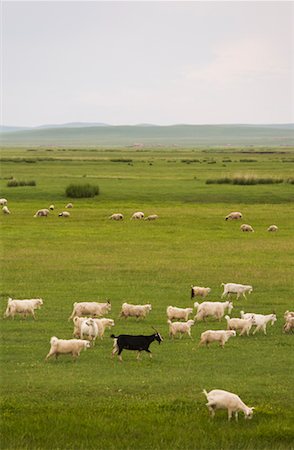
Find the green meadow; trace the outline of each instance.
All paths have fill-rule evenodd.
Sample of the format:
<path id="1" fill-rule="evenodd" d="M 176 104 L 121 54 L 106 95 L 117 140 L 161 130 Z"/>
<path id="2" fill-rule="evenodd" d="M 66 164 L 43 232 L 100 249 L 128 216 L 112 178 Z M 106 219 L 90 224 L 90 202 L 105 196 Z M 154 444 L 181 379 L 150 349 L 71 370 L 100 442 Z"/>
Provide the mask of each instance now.
<path id="1" fill-rule="evenodd" d="M 76 449 L 123 450 L 132 449 L 283 450 L 294 449 L 293 354 L 294 335 L 283 333 L 283 313 L 293 309 L 294 229 L 293 199 L 294 147 L 287 147 L 119 148 L 83 148 L 33 147 L 29 148 L 6 148 L 1 151 L 1 196 L 7 199 L 11 215 L 1 214 L 1 276 L 0 299 L 1 345 L 1 449 Z M 221 282 L 233 282 L 253 285 L 253 293 L 246 298 L 234 299 L 233 317 L 240 317 L 240 311 L 268 314 L 274 311 L 278 319 L 274 326 L 268 325 L 266 337 L 263 333 L 230 339 L 223 350 L 215 344 L 208 348 L 197 347 L 201 333 L 208 329 L 226 329 L 226 321 L 217 322 L 213 319 L 196 323 L 192 329 L 193 338 L 169 339 L 166 312 L 166 306 L 193 307 L 190 292 L 191 285 L 208 286 L 212 289 L 206 300 L 219 301 L 222 293 Z M 93 348 L 83 351 L 75 363 L 69 355 L 45 362 L 51 336 L 67 339 L 72 338 L 73 324 L 68 319 L 75 301 L 101 301 L 111 299 L 112 310 L 109 316 L 115 320 L 115 325 Z M 204 387 L 207 391 L 218 388 L 234 392 L 249 406 L 256 407 L 253 419 L 246 421 L 240 412 L 238 422 L 227 422 L 227 411 L 217 411 L 215 418 L 210 420 L 203 391 Z M 153 326 L 162 334 L 164 342 L 151 344 L 152 360 L 146 352 L 137 362 L 135 352 L 123 351 L 123 363 L 111 358 L 112 344 L 110 333 L 153 334 Z M 36 319 L 3 318 L 8 297 L 20 299 L 42 297 L 44 306 L 36 312 Z M 142 304 L 151 302 L 153 311 L 143 320 L 118 318 L 123 301 Z M 205 181 L 225 177 L 249 177 L 283 179 L 282 183 L 247 185 L 209 184 Z M 65 196 L 66 187 L 71 183 L 99 185 L 100 194 L 94 198 L 70 199 Z M 133 221 L 129 218 L 136 211 L 159 215 L 158 221 Z M 48 217 L 32 217 L 39 208 L 48 208 L 51 203 L 56 208 Z M 243 221 L 225 222 L 224 217 L 232 211 L 242 211 Z M 35 186 L 6 186 L 10 179 L 36 182 Z M 74 205 L 68 218 L 57 217 L 70 200 Z M 107 219 L 113 213 L 124 213 L 124 221 L 117 222 Z M 241 233 L 241 222 L 252 225 L 255 233 Z M 268 233 L 266 228 L 274 223 L 279 227 L 278 233 Z"/>

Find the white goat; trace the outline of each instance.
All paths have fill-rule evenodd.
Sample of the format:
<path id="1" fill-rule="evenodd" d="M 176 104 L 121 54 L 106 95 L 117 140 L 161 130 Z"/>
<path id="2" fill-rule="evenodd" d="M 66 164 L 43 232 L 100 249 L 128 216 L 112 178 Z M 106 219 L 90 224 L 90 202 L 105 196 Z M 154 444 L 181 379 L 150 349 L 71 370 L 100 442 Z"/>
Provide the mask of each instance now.
<path id="1" fill-rule="evenodd" d="M 168 306 L 166 312 L 167 312 L 167 316 L 169 320 L 178 319 L 182 319 L 186 321 L 188 320 L 189 315 L 193 313 L 193 309 L 191 308 L 181 308 L 170 306 Z"/>
<path id="2" fill-rule="evenodd" d="M 278 227 L 276 225 L 272 225 L 268 227 L 267 231 L 270 232 L 274 232 L 278 231 Z"/>
<path id="3" fill-rule="evenodd" d="M 38 210 L 35 214 L 34 217 L 47 217 L 49 214 L 49 210 L 47 209 L 42 209 Z"/>
<path id="4" fill-rule="evenodd" d="M 108 301 L 104 303 L 92 302 L 75 302 L 73 305 L 73 311 L 69 319 L 70 320 L 77 316 L 80 317 L 84 315 L 96 316 L 100 317 L 108 313 L 111 309 L 111 303 Z"/>
<path id="5" fill-rule="evenodd" d="M 65 207 L 66 208 L 73 208 L 73 204 L 72 203 L 68 203 Z"/>
<path id="6" fill-rule="evenodd" d="M 138 219 L 139 220 L 144 218 L 144 213 L 142 212 L 136 212 L 132 215 L 131 220 L 136 219 Z"/>
<path id="7" fill-rule="evenodd" d="M 35 316 L 34 311 L 35 309 L 39 309 L 43 304 L 43 300 L 41 298 L 35 299 L 28 299 L 20 300 L 9 298 L 8 301 L 6 312 L 5 311 L 4 317 L 9 317 L 10 315 L 13 319 L 15 315 L 16 314 L 20 314 L 24 316 L 25 317 L 27 317 L 27 315 L 32 315 L 35 320 Z"/>
<path id="8" fill-rule="evenodd" d="M 285 323 L 283 328 L 285 332 L 290 332 L 288 331 L 294 330 L 294 312 L 292 312 L 286 311 L 284 315 Z"/>
<path id="9" fill-rule="evenodd" d="M 186 322 L 171 322 L 171 320 L 168 320 L 167 322 L 169 326 L 169 336 L 173 338 L 177 333 L 180 333 L 180 338 L 181 338 L 183 334 L 188 334 L 192 340 L 191 332 L 191 328 L 194 324 L 195 323 L 194 320 L 189 320 Z"/>
<path id="10" fill-rule="evenodd" d="M 7 199 L 3 198 L 1 198 L 0 201 L 0 206 L 8 205 L 7 204 Z"/>
<path id="11" fill-rule="evenodd" d="M 106 328 L 110 328 L 115 325 L 115 323 L 113 319 L 103 318 L 99 319 L 94 319 L 94 320 L 98 327 L 98 337 L 101 339 L 103 339 L 104 333 Z"/>
<path id="12" fill-rule="evenodd" d="M 90 318 L 86 317 L 79 317 L 77 316 L 73 318 L 74 327 L 73 336 L 76 338 L 80 338 L 81 336 L 81 326 L 82 322 Z"/>
<path id="13" fill-rule="evenodd" d="M 117 213 L 113 214 L 109 217 L 109 219 L 119 221 L 119 220 L 123 220 L 124 218 L 123 214 Z"/>
<path id="14" fill-rule="evenodd" d="M 228 297 L 232 294 L 237 294 L 237 299 L 239 298 L 241 294 L 242 294 L 245 299 L 247 299 L 246 294 L 247 291 L 250 295 L 254 288 L 250 285 L 245 285 L 233 283 L 221 283 L 221 287 L 222 285 L 224 287 L 224 291 L 221 297 L 223 298 L 224 296 L 228 295 Z"/>
<path id="15" fill-rule="evenodd" d="M 252 226 L 247 224 L 243 224 L 240 226 L 240 230 L 243 232 L 254 232 L 254 230 Z"/>
<path id="16" fill-rule="evenodd" d="M 197 313 L 194 319 L 198 321 L 203 320 L 207 317 L 212 316 L 214 317 L 220 321 L 223 316 L 224 316 L 226 308 L 227 310 L 228 308 L 228 313 L 230 314 L 233 308 L 233 303 L 229 301 L 221 302 L 210 302 L 206 301 L 201 303 L 195 302 L 193 307 L 197 308 Z"/>
<path id="17" fill-rule="evenodd" d="M 91 344 L 88 340 L 83 340 L 73 339 L 67 340 L 59 339 L 53 335 L 50 340 L 51 347 L 49 352 L 46 357 L 46 361 L 51 356 L 55 355 L 56 359 L 61 354 L 71 354 L 74 359 L 80 355 L 81 350 L 88 348 L 90 348 Z"/>
<path id="18" fill-rule="evenodd" d="M 3 213 L 8 215 L 11 214 L 11 213 L 7 206 L 5 206 L 7 205 L 3 206 L 2 211 Z"/>
<path id="19" fill-rule="evenodd" d="M 224 348 L 225 343 L 229 340 L 230 337 L 235 337 L 236 335 L 236 331 L 234 330 L 207 330 L 201 334 L 201 339 L 199 345 L 204 345 L 204 343 L 207 347 L 209 343 L 215 342 L 219 342 L 221 347 Z"/>
<path id="20" fill-rule="evenodd" d="M 211 288 L 208 287 L 204 288 L 206 287 L 192 286 L 191 284 L 191 298 L 193 298 L 197 296 L 203 297 L 204 298 L 211 292 Z"/>
<path id="21" fill-rule="evenodd" d="M 262 329 L 265 335 L 266 335 L 266 329 L 267 323 L 271 322 L 271 326 L 275 323 L 277 319 L 275 314 L 271 314 L 265 315 L 253 313 L 243 313 L 245 312 L 241 310 L 240 315 L 242 319 L 249 319 L 252 317 L 254 320 L 253 325 L 257 326 L 253 332 L 253 335 L 258 331 Z"/>
<path id="22" fill-rule="evenodd" d="M 93 346 L 94 344 L 94 342 L 98 336 L 98 327 L 96 321 L 95 323 L 95 319 L 89 318 L 87 319 L 82 321 L 80 328 L 80 335 L 81 339 L 84 339 L 84 335 L 87 336 L 88 336 L 89 340 L 93 342 Z"/>
<path id="23" fill-rule="evenodd" d="M 151 304 L 139 305 L 128 304 L 126 302 L 122 304 L 122 308 L 120 313 L 120 317 L 126 317 L 124 318 L 131 317 L 135 317 L 138 319 L 139 317 L 144 318 L 145 318 L 148 313 L 152 310 L 152 308 Z"/>
<path id="24" fill-rule="evenodd" d="M 70 217 L 70 213 L 68 211 L 64 211 L 58 214 L 59 217 L 63 217 L 67 218 Z"/>
<path id="25" fill-rule="evenodd" d="M 208 402 L 206 404 L 210 413 L 211 413 L 212 419 L 215 415 L 215 411 L 219 409 L 228 409 L 228 420 L 230 420 L 234 412 L 236 421 L 238 421 L 238 412 L 241 411 L 245 414 L 245 419 L 252 419 L 254 407 L 249 407 L 241 400 L 239 396 L 233 393 L 227 391 L 216 389 L 209 392 L 208 394 L 204 388 L 203 392 L 206 397 Z"/>
<path id="26" fill-rule="evenodd" d="M 227 315 L 226 314 L 225 318 L 227 321 L 227 329 L 230 330 L 236 330 L 234 331 L 240 330 L 240 336 L 244 335 L 246 332 L 247 336 L 248 336 L 252 327 L 254 323 L 254 318 L 252 317 L 248 319 L 231 318 Z"/>
<path id="27" fill-rule="evenodd" d="M 144 220 L 148 220 L 148 221 L 152 220 L 156 220 L 160 217 L 158 215 L 154 214 L 152 215 L 150 215 L 145 218 L 144 219 Z"/>
<path id="28" fill-rule="evenodd" d="M 227 215 L 225 219 L 226 221 L 229 220 L 237 220 L 242 218 L 242 214 L 239 212 L 231 212 L 228 216 Z"/>

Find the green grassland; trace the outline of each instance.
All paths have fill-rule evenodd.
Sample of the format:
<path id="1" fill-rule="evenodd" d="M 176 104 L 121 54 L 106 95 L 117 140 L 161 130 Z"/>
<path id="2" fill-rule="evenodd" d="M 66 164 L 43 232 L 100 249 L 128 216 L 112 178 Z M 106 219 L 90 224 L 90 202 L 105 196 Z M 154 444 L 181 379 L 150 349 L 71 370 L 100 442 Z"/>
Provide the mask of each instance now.
<path id="1" fill-rule="evenodd" d="M 11 216 L 1 215 L 1 286 L 0 290 L 1 336 L 1 449 L 20 449 L 265 449 L 281 450 L 294 448 L 293 357 L 293 334 L 282 333 L 284 310 L 293 310 L 294 222 L 293 206 L 294 185 L 285 182 L 293 176 L 294 149 L 290 147 L 264 148 L 176 148 L 144 149 L 90 148 L 82 150 L 50 147 L 46 148 L 3 149 L 1 153 L 1 197 L 7 198 Z M 213 320 L 197 323 L 192 329 L 192 338 L 169 340 L 165 309 L 169 305 L 185 307 L 194 305 L 190 295 L 190 284 L 212 287 L 208 300 L 220 300 L 222 282 L 237 282 L 253 285 L 254 291 L 247 299 L 235 300 L 232 315 L 237 318 L 241 310 L 266 314 L 275 311 L 278 319 L 272 328 L 269 324 L 267 337 L 258 332 L 255 336 L 232 338 L 223 349 L 213 345 L 209 348 L 198 348 L 200 334 L 207 329 L 225 329 L 225 319 L 218 323 Z M 146 354 L 137 362 L 135 353 L 123 351 L 123 363 L 111 359 L 112 342 L 107 329 L 104 339 L 83 353 L 75 363 L 67 356 L 45 362 L 51 336 L 72 338 L 73 325 L 68 320 L 74 301 L 100 301 L 111 298 L 112 310 L 109 316 L 115 319 L 114 333 L 151 334 L 155 326 L 165 338 L 162 344 L 152 343 L 153 360 Z M 209 417 L 202 388 L 207 390 L 218 388 L 235 392 L 250 406 L 257 409 L 252 420 L 228 423 L 226 411 L 218 411 L 213 422 Z M 37 319 L 2 319 L 8 296 L 16 298 L 44 298 L 44 306 L 36 312 Z M 57 217 L 69 200 L 64 195 L 69 183 L 99 184 L 100 195 L 92 199 L 74 199 L 70 219 Z M 286 181 L 280 184 L 245 186 L 206 184 L 207 179 L 239 175 L 282 178 Z M 118 319 L 122 301 L 133 303 L 151 303 L 153 308 L 146 320 Z M 245 222 L 254 226 L 255 233 L 240 233 L 240 222 L 225 222 L 224 217 L 233 210 L 242 211 Z M 159 221 L 129 221 L 133 212 L 138 210 L 159 215 Z M 10 177 L 20 180 L 36 180 L 36 186 L 6 187 Z M 48 218 L 32 217 L 38 208 L 48 208 L 52 202 L 56 209 Z M 114 212 L 124 213 L 125 221 L 112 222 L 107 218 Z M 265 230 L 271 223 L 279 226 L 278 233 L 269 233 Z"/>

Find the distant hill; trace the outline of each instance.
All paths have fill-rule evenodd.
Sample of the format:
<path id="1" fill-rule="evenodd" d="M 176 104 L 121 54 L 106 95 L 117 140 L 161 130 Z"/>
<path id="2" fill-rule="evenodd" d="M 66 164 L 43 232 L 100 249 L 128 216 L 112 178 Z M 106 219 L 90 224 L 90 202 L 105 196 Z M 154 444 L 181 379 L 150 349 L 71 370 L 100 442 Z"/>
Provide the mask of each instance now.
<path id="1" fill-rule="evenodd" d="M 48 145 L 59 146 L 130 146 L 134 145 L 157 146 L 199 146 L 254 145 L 294 145 L 294 124 L 236 125 L 179 125 L 163 126 L 143 124 L 137 125 L 115 126 L 104 124 L 73 123 L 61 125 L 45 125 L 37 128 L 3 131 L 0 135 L 1 145 L 6 146 L 44 146 Z"/>

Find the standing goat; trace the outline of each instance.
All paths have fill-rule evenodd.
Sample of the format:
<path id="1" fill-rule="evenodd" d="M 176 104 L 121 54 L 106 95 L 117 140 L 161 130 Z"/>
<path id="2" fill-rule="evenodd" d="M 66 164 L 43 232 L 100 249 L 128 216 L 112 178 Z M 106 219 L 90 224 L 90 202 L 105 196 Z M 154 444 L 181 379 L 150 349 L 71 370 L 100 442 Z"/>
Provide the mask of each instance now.
<path id="1" fill-rule="evenodd" d="M 112 358 L 117 352 L 118 356 L 120 362 L 122 359 L 121 354 L 124 349 L 129 350 L 134 350 L 138 352 L 137 359 L 140 359 L 140 353 L 145 350 L 150 356 L 152 359 L 152 354 L 149 347 L 152 342 L 156 340 L 159 344 L 164 340 L 158 332 L 155 333 L 147 336 L 143 335 L 128 335 L 124 334 L 116 336 L 112 334 L 110 337 L 114 339 L 113 349 L 112 354 Z"/>

